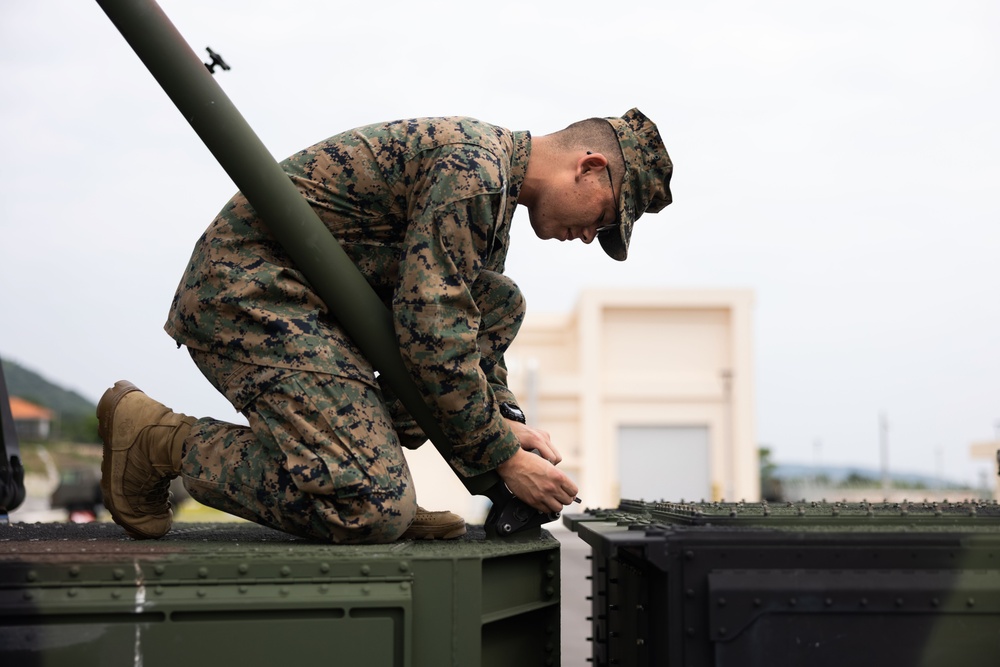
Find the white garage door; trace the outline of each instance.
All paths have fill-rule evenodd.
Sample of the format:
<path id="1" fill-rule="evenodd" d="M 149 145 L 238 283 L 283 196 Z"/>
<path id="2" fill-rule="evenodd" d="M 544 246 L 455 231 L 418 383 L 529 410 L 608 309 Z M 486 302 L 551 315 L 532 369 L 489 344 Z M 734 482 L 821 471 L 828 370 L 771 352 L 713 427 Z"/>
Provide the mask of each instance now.
<path id="1" fill-rule="evenodd" d="M 709 453 L 709 435 L 707 426 L 621 426 L 618 433 L 621 498 L 636 500 L 696 501 L 711 500 Z"/>

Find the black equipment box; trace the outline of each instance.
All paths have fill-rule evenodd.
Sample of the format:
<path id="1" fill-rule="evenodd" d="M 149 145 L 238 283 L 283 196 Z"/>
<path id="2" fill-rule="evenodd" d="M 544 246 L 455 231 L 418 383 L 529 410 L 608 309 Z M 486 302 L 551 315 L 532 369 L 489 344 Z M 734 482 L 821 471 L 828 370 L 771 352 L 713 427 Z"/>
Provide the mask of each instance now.
<path id="1" fill-rule="evenodd" d="M 564 523 L 592 548 L 592 664 L 602 667 L 611 665 L 673 667 L 740 667 L 800 665 L 811 667 L 995 667 L 1000 664 L 1000 509 L 995 502 L 811 503 L 653 503 L 623 501 L 618 508 L 564 516 Z"/>

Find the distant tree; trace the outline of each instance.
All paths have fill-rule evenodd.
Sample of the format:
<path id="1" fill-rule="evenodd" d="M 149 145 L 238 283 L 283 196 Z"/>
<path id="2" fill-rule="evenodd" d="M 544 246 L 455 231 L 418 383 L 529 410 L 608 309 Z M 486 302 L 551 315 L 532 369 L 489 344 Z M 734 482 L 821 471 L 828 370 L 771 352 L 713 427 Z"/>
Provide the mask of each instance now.
<path id="1" fill-rule="evenodd" d="M 856 471 L 852 471 L 843 481 L 842 486 L 847 487 L 858 487 L 871 486 L 877 484 L 878 480 L 860 473 Z"/>
<path id="2" fill-rule="evenodd" d="M 60 422 L 59 432 L 60 436 L 64 439 L 76 442 L 87 443 L 99 443 L 100 439 L 98 433 L 98 420 L 95 413 L 94 415 L 77 415 L 65 418 Z"/>
<path id="3" fill-rule="evenodd" d="M 779 502 L 784 499 L 782 483 L 780 479 L 776 476 L 777 466 L 772 459 L 772 450 L 766 446 L 760 446 L 758 450 L 760 469 L 760 482 L 762 499 L 769 502 Z"/>

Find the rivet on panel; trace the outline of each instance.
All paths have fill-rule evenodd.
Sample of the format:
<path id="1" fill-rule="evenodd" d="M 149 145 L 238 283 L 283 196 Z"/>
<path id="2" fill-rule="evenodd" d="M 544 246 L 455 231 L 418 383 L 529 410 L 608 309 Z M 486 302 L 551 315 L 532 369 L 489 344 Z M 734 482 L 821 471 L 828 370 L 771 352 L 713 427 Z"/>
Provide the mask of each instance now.
<path id="1" fill-rule="evenodd" d="M 371 570 L 370 566 L 366 564 L 362 566 L 360 570 L 361 574 L 366 576 L 370 574 Z"/>
<path id="2" fill-rule="evenodd" d="M 286 577 L 290 576 L 291 572 L 291 568 L 288 566 L 282 566 L 279 571 L 282 577 Z"/>
<path id="3" fill-rule="evenodd" d="M 280 595 L 285 596 L 289 595 L 289 591 L 290 592 L 288 587 L 282 586 L 279 590 Z"/>
<path id="4" fill-rule="evenodd" d="M 324 562 L 320 564 L 320 572 L 324 574 L 328 573 L 330 570 L 330 566 L 328 563 Z"/>
<path id="5" fill-rule="evenodd" d="M 208 569 L 205 567 L 200 567 L 197 571 L 197 576 L 200 578 L 207 578 L 208 576 Z"/>
<path id="6" fill-rule="evenodd" d="M 69 568 L 69 574 L 71 577 L 75 577 L 79 576 L 80 572 L 80 570 L 79 566 L 74 565 Z"/>
<path id="7" fill-rule="evenodd" d="M 33 570 L 29 570 L 26 574 L 26 580 L 30 582 L 32 582 L 36 581 L 38 577 L 37 572 Z"/>
<path id="8" fill-rule="evenodd" d="M 120 580 L 123 578 L 124 574 L 123 570 L 119 568 L 115 568 L 112 572 L 113 579 Z"/>
<path id="9" fill-rule="evenodd" d="M 165 571 L 165 566 L 161 564 L 158 564 L 153 567 L 155 575 L 163 575 Z"/>
<path id="10" fill-rule="evenodd" d="M 249 570 L 249 565 L 246 563 L 242 563 L 237 567 L 239 574 L 247 574 Z"/>
<path id="11" fill-rule="evenodd" d="M 205 597 L 207 593 L 204 589 L 197 589 L 196 593 L 198 597 Z"/>
<path id="12" fill-rule="evenodd" d="M 399 570 L 402 572 L 406 572 L 409 570 L 409 566 L 407 562 L 402 560 L 399 564 Z"/>

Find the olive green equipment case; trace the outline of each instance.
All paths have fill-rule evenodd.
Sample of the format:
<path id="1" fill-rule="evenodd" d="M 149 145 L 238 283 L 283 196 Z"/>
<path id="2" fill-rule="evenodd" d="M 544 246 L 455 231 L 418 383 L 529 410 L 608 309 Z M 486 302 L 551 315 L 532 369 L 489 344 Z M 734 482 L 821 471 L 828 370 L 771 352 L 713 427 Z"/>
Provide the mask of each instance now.
<path id="1" fill-rule="evenodd" d="M 0 665 L 7 667 L 79 667 L 92 665 L 157 667 L 282 666 L 321 665 L 371 667 L 559 666 L 560 569 L 558 542 L 543 530 L 541 537 L 525 540 L 487 540 L 481 527 L 471 526 L 466 537 L 444 543 L 429 541 L 357 546 L 312 543 L 255 525 L 243 523 L 179 524 L 160 541 L 134 541 L 112 523 L 0 525 Z"/>

